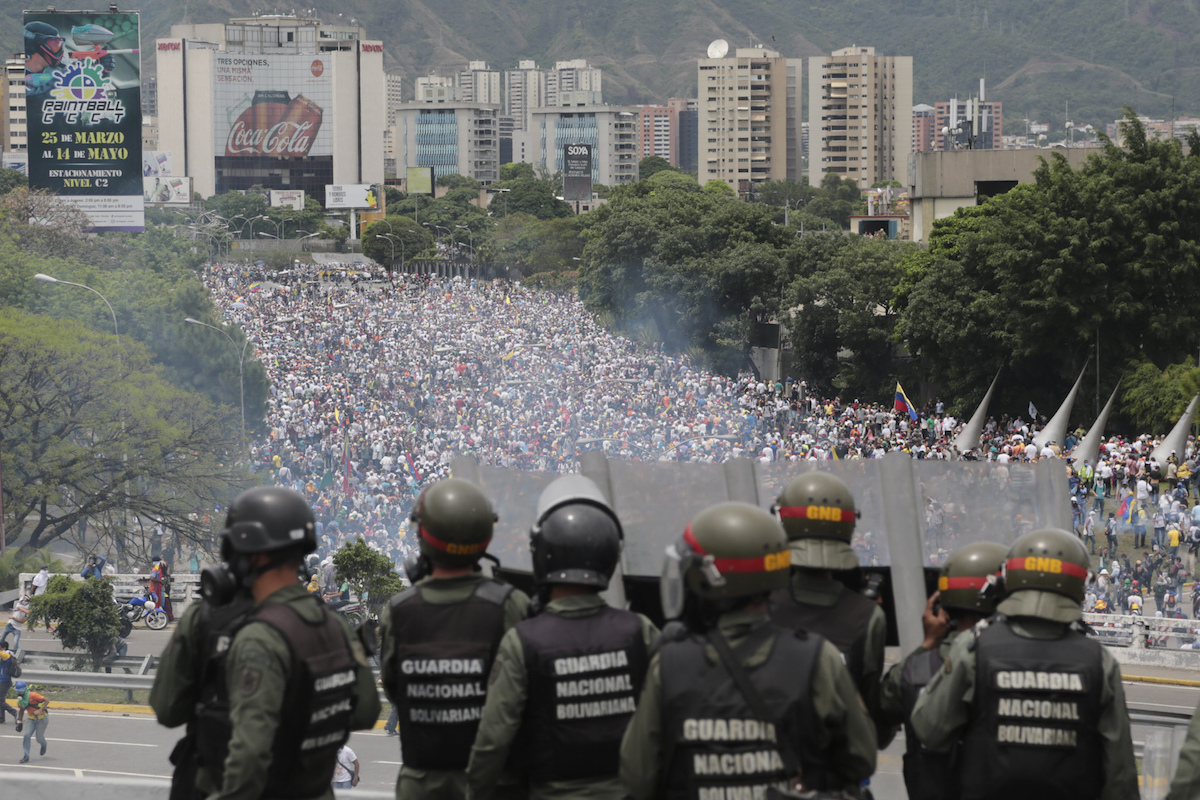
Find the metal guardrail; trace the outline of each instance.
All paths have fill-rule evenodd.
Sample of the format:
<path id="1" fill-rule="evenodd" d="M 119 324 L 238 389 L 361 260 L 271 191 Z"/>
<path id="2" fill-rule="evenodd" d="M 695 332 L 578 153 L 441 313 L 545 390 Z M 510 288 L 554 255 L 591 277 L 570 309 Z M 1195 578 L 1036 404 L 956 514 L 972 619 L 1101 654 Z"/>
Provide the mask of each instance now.
<path id="1" fill-rule="evenodd" d="M 21 679 L 31 684 L 63 686 L 78 688 L 113 688 L 129 691 L 151 689 L 156 676 L 149 674 L 101 673 L 52 670 L 40 670 L 24 669 Z"/>
<path id="2" fill-rule="evenodd" d="M 1134 615 L 1121 615 L 1084 613 L 1083 618 L 1092 630 L 1092 636 L 1105 645 L 1142 650 L 1152 649 L 1186 653 L 1194 651 L 1200 656 L 1200 619 L 1175 619 Z"/>
<path id="3" fill-rule="evenodd" d="M 86 797 L 90 800 L 161 800 L 169 794 L 170 781 L 159 779 L 148 779 L 109 775 L 84 768 L 79 776 L 50 773 L 40 770 L 5 769 L 3 780 L 6 797 L 19 797 L 23 800 L 60 800 L 67 797 Z M 351 790 L 335 790 L 334 795 L 341 800 L 393 800 L 393 793 L 355 789 Z"/>

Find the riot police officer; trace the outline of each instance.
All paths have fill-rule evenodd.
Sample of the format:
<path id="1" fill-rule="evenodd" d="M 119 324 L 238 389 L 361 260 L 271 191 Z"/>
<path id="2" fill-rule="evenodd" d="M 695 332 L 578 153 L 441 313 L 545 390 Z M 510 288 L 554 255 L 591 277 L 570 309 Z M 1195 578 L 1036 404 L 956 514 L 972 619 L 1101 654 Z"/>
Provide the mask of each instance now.
<path id="1" fill-rule="evenodd" d="M 1185 740 L 1179 753 L 1178 764 L 1166 800 L 1194 800 L 1200 796 L 1200 706 L 1194 712 Z"/>
<path id="2" fill-rule="evenodd" d="M 942 566 L 938 581 L 938 590 L 929 599 L 922 619 L 925 637 L 921 645 L 886 674 L 881 689 L 881 709 L 888 725 L 904 724 L 906 738 L 903 772 L 909 800 L 948 800 L 958 797 L 957 777 L 952 768 L 953 754 L 938 754 L 922 749 L 909 723 L 909 718 L 919 692 L 941 668 L 955 638 L 994 612 L 1002 586 L 1001 575 L 1008 548 L 998 543 L 982 542 L 964 546 L 954 551 Z"/>
<path id="3" fill-rule="evenodd" d="M 258 487 L 242 493 L 231 504 L 220 540 L 222 566 L 202 574 L 203 601 L 188 608 L 160 663 L 150 700 L 160 722 L 171 727 L 187 722 L 188 734 L 171 758 L 177 767 L 171 797 L 282 797 L 330 798 L 337 751 L 353 730 L 373 727 L 381 708 L 363 646 L 346 623 L 296 582 L 305 555 L 317 548 L 312 510 L 300 494 L 282 487 Z"/>
<path id="4" fill-rule="evenodd" d="M 487 700 L 467 772 L 472 800 L 491 798 L 511 750 L 519 755 L 532 798 L 601 798 L 620 800 L 625 796 L 618 778 L 620 741 L 639 697 L 651 651 L 657 639 L 657 629 L 645 616 L 609 607 L 599 593 L 608 586 L 620 558 L 623 537 L 620 522 L 595 483 L 582 475 L 559 477 L 539 496 L 537 520 L 530 533 L 530 546 L 541 614 L 517 624 L 502 640 L 489 684 Z"/>
<path id="5" fill-rule="evenodd" d="M 1089 562 L 1083 543 L 1065 530 L 1045 529 L 1021 535 L 1009 551 L 1004 569 L 1005 593 L 994 616 L 954 642 L 942 668 L 917 699 L 910 723 L 925 748 L 943 753 L 957 745 L 958 776 L 963 800 L 1076 798 L 1082 800 L 1137 797 L 1137 775 L 1119 667 L 1107 650 L 1095 640 L 1088 639 L 1079 625 Z"/>
<path id="6" fill-rule="evenodd" d="M 492 538 L 496 516 L 484 492 L 466 480 L 450 478 L 425 488 L 411 514 L 419 536 L 420 555 L 405 565 L 412 586 L 391 599 L 382 621 L 381 676 L 385 690 L 399 711 L 398 722 L 403 759 L 396 796 L 402 800 L 466 797 L 466 769 L 486 698 L 488 677 L 502 636 L 526 616 L 530 598 L 510 585 L 484 576 L 477 565 Z"/>
<path id="7" fill-rule="evenodd" d="M 778 627 L 768 617 L 768 593 L 787 585 L 790 562 L 787 539 L 778 521 L 765 511 L 746 503 L 726 502 L 712 507 L 695 516 L 679 541 L 668 548 L 661 589 L 664 613 L 680 621 L 665 628 L 657 655 L 652 658 L 642 696 L 622 742 L 620 776 L 631 798 L 761 797 L 769 788 L 855 791 L 875 771 L 875 733 L 837 649 L 816 634 Z"/>
<path id="8" fill-rule="evenodd" d="M 871 716 L 878 727 L 880 747 L 889 742 L 895 730 L 881 723 L 879 695 L 886 641 L 887 618 L 877 602 L 846 586 L 839 578 L 861 567 L 850 543 L 858 517 L 853 494 L 839 477 L 813 470 L 793 479 L 784 489 L 772 509 L 782 523 L 788 537 L 793 568 L 789 585 L 771 593 L 772 620 L 785 628 L 803 629 L 820 635 L 839 649 Z"/>

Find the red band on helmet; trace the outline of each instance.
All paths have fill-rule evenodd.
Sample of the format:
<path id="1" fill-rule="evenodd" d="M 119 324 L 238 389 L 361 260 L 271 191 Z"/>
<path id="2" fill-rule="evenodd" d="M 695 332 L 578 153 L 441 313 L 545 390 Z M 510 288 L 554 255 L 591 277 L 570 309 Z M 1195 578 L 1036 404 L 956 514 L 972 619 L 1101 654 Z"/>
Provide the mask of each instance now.
<path id="1" fill-rule="evenodd" d="M 1060 573 L 1068 576 L 1086 580 L 1088 575 L 1086 568 L 1058 559 L 1043 557 L 1031 557 L 1010 558 L 1006 564 L 1006 569 L 1010 571 L 1015 570 L 1022 570 L 1038 572 Z"/>
<path id="2" fill-rule="evenodd" d="M 713 564 L 720 573 L 752 573 L 773 571 L 790 567 L 790 553 L 787 549 L 776 553 L 770 553 L 760 557 L 740 558 L 720 558 L 714 557 Z M 686 543 L 699 555 L 709 555 L 698 543 L 689 524 L 682 535 Z"/>
<path id="3" fill-rule="evenodd" d="M 481 543 L 469 544 L 461 544 L 446 542 L 434 536 L 423 526 L 419 526 L 419 534 L 422 540 L 436 549 L 451 555 L 475 555 L 484 551 L 490 543 L 491 537 Z"/>
<path id="4" fill-rule="evenodd" d="M 809 506 L 782 506 L 778 508 L 779 518 L 793 518 L 839 522 L 853 522 L 857 520 L 856 511 L 832 506 L 823 506 L 811 505 Z"/>

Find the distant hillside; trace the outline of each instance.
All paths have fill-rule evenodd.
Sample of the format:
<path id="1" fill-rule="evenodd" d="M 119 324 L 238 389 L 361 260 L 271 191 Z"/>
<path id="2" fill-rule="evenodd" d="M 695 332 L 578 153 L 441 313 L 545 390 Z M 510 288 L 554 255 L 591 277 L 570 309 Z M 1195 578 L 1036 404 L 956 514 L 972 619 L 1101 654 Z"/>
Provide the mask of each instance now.
<path id="1" fill-rule="evenodd" d="M 388 68 L 403 72 L 407 79 L 481 58 L 497 68 L 513 67 L 519 58 L 534 58 L 543 67 L 558 59 L 583 57 L 605 69 L 604 89 L 607 102 L 648 102 L 695 94 L 695 61 L 713 38 L 726 38 L 737 47 L 761 42 L 792 58 L 819 55 L 850 44 L 873 45 L 881 54 L 914 56 L 916 102 L 930 102 L 977 90 L 979 76 L 988 78 L 990 98 L 1004 101 L 1009 120 L 1026 116 L 1061 127 L 1066 103 L 1073 121 L 1100 124 L 1117 118 L 1124 104 L 1150 115 L 1188 114 L 1200 116 L 1200 0 L 586 0 L 338 0 L 313 0 L 315 15 L 327 20 L 356 17 L 373 38 L 384 40 Z M 254 13 L 305 13 L 306 9 L 239 2 L 158 0 L 143 7 L 143 36 L 147 42 L 179 21 L 208 22 Z M 14 34 L 9 49 L 21 47 Z"/>

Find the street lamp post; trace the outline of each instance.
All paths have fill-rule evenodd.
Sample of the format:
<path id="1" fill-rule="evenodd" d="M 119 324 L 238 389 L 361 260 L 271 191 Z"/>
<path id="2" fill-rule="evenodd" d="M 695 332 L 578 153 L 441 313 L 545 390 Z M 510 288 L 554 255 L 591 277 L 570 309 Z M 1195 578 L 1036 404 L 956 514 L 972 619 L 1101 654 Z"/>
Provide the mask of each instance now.
<path id="1" fill-rule="evenodd" d="M 247 335 L 239 356 L 239 379 L 241 414 L 242 440 L 246 443 L 246 427 L 244 397 L 244 356 L 250 339 Z M 185 319 L 185 323 L 203 326 L 222 334 L 236 350 L 236 343 L 230 335 L 225 330 L 204 322 L 189 317 Z"/>
<path id="2" fill-rule="evenodd" d="M 508 216 L 507 195 L 512 189 L 505 188 L 496 190 L 498 194 L 499 193 L 504 194 L 504 204 L 505 216 Z"/>

